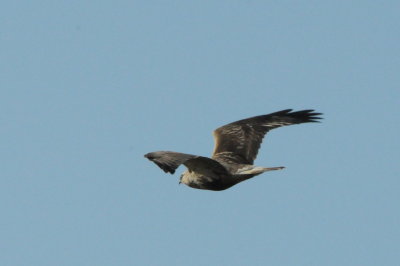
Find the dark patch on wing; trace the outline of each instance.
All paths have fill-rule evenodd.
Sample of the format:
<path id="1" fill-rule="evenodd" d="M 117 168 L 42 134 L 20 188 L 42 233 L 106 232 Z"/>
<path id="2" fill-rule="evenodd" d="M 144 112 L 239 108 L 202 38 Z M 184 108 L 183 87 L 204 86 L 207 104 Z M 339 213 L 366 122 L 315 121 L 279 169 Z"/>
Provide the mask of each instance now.
<path id="1" fill-rule="evenodd" d="M 199 156 L 187 154 L 169 151 L 158 151 L 156 152 L 152 152 L 145 155 L 143 156 L 145 157 L 152 161 L 161 168 L 164 172 L 174 174 L 176 169 L 182 164 L 186 162 L 187 160 L 192 159 L 197 157 Z"/>

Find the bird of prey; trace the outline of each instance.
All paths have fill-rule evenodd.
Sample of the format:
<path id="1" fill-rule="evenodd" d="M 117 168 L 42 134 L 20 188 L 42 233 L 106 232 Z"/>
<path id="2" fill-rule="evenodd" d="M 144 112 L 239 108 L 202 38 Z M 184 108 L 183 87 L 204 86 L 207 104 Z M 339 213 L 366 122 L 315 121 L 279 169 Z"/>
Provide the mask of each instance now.
<path id="1" fill-rule="evenodd" d="M 182 164 L 188 168 L 180 177 L 180 182 L 192 188 L 217 191 L 224 190 L 260 174 L 269 171 L 282 169 L 285 167 L 262 167 L 253 165 L 264 136 L 269 131 L 275 128 L 289 125 L 313 122 L 319 122 L 321 113 L 317 113 L 312 110 L 305 110 L 292 112 L 292 108 L 280 111 L 269 114 L 257 116 L 237 121 L 220 127 L 213 132 L 215 143 L 214 151 L 211 158 L 195 155 L 169 151 L 158 151 L 148 153 L 144 156 L 155 163 L 166 173 L 174 174 L 176 169 Z"/>

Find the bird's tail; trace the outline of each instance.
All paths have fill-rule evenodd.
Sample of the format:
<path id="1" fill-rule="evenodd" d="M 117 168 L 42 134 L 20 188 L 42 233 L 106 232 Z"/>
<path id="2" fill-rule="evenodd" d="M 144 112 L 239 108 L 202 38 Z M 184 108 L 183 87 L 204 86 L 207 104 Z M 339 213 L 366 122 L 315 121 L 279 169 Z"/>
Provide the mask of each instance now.
<path id="1" fill-rule="evenodd" d="M 265 172 L 269 171 L 278 170 L 280 170 L 286 168 L 282 166 L 280 167 L 268 167 L 270 168 L 264 167 L 260 167 L 256 166 L 251 168 L 240 169 L 236 174 L 243 175 L 258 175 Z"/>

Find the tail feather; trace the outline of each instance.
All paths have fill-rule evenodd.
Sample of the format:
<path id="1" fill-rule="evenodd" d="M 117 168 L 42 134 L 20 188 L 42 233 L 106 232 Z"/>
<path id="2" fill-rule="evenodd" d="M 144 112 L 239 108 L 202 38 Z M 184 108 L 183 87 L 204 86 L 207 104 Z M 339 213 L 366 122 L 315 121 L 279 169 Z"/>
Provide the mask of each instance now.
<path id="1" fill-rule="evenodd" d="M 242 175 L 257 175 L 268 171 L 279 170 L 286 168 L 282 166 L 280 167 L 271 167 L 267 168 L 265 167 L 261 167 L 255 166 L 255 167 L 240 169 L 237 173 L 237 174 Z"/>

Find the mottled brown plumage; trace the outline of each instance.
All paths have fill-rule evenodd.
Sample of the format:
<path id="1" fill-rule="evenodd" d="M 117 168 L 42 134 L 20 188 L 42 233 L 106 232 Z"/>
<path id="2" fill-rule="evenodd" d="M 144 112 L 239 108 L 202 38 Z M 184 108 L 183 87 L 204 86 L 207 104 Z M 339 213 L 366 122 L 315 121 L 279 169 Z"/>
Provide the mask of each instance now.
<path id="1" fill-rule="evenodd" d="M 169 151 L 162 151 L 147 153 L 145 157 L 157 164 L 163 170 L 167 173 L 173 174 L 179 165 L 183 164 L 189 169 L 181 175 L 180 182 L 194 188 L 212 190 L 224 190 L 238 183 L 253 177 L 267 171 L 283 169 L 285 167 L 273 167 L 271 168 L 259 167 L 253 165 L 258 153 L 260 146 L 265 135 L 269 130 L 283 126 L 311 122 L 318 122 L 320 113 L 315 113 L 314 110 L 305 110 L 294 112 L 290 109 L 289 109 L 265 115 L 257 116 L 241 120 L 222 126 L 214 131 L 215 146 L 212 158 L 205 157 Z"/>

